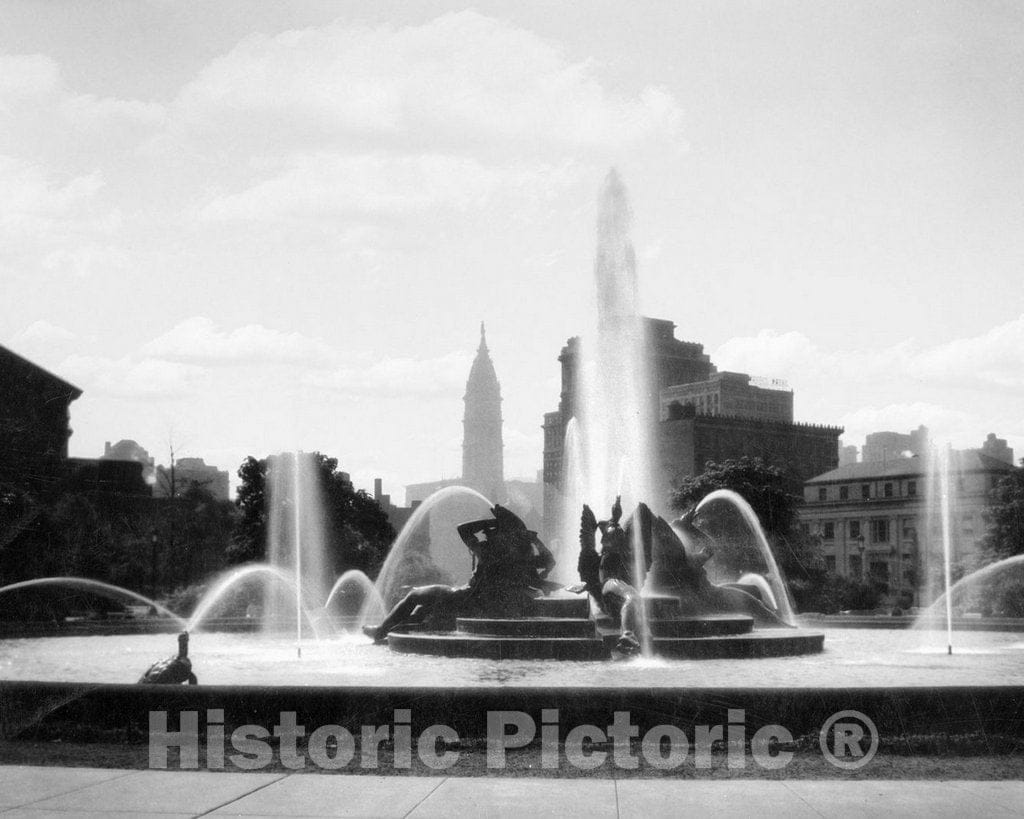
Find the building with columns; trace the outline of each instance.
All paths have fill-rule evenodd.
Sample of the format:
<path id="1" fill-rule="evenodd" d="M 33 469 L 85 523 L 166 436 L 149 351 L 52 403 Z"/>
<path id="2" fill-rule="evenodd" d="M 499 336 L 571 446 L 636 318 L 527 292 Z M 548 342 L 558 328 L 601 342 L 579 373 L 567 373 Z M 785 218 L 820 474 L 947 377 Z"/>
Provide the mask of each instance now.
<path id="1" fill-rule="evenodd" d="M 899 603 L 903 597 L 918 605 L 926 605 L 928 581 L 941 569 L 943 548 L 938 499 L 941 489 L 937 472 L 930 469 L 926 458 L 919 457 L 900 457 L 844 465 L 815 477 L 805 483 L 804 502 L 798 515 L 805 532 L 819 538 L 828 568 L 842 576 L 863 580 L 874 580 L 886 588 L 890 603 Z M 950 491 L 952 560 L 968 562 L 977 555 L 986 530 L 984 515 L 989 503 L 989 492 L 1014 466 L 977 450 L 951 451 Z"/>

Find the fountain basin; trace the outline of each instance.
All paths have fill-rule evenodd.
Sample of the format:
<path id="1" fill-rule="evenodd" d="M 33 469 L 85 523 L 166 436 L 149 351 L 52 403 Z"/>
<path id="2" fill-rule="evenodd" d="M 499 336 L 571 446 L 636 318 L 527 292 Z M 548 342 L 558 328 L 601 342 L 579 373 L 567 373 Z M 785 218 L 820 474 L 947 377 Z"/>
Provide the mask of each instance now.
<path id="1" fill-rule="evenodd" d="M 757 662 L 720 658 L 694 663 L 683 659 L 641 658 L 620 662 L 450 658 L 439 659 L 390 651 L 361 637 L 306 642 L 301 662 L 295 659 L 294 642 L 286 637 L 239 633 L 194 633 L 189 651 L 200 686 L 135 686 L 134 681 L 152 661 L 171 652 L 169 635 L 92 636 L 0 640 L 0 720 L 4 736 L 14 735 L 44 718 L 69 724 L 145 728 L 150 710 L 167 710 L 173 725 L 182 710 L 224 709 L 227 724 L 274 724 L 280 711 L 294 710 L 307 724 L 359 725 L 391 722 L 394 709 L 410 709 L 414 725 L 451 724 L 465 737 L 483 736 L 488 710 L 523 710 L 539 722 L 541 709 L 560 709 L 564 723 L 607 725 L 616 710 L 628 711 L 638 724 L 725 725 L 729 709 L 744 709 L 749 732 L 759 723 L 779 723 L 795 734 L 815 732 L 829 715 L 848 708 L 867 714 L 884 734 L 938 733 L 1024 736 L 1024 631 L 959 634 L 957 654 L 945 655 L 945 632 L 826 628 L 824 651 L 794 656 L 769 656 Z"/>

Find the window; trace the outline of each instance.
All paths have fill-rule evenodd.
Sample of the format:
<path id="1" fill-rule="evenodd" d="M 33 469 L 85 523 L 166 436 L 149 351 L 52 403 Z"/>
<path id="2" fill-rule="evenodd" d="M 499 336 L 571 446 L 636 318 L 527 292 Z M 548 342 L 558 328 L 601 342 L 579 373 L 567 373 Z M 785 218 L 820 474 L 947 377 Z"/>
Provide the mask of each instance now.
<path id="1" fill-rule="evenodd" d="M 836 567 L 836 559 L 835 555 L 825 555 L 826 568 L 829 573 L 835 573 Z"/>
<path id="2" fill-rule="evenodd" d="M 851 576 L 860 578 L 862 575 L 862 559 L 860 555 L 849 555 L 849 572 Z"/>
<path id="3" fill-rule="evenodd" d="M 826 487 L 818 487 L 818 501 L 825 501 L 827 498 L 827 491 Z"/>
<path id="4" fill-rule="evenodd" d="M 857 539 L 861 537 L 861 522 L 858 520 L 851 520 L 849 523 L 849 534 L 851 539 Z"/>
<path id="5" fill-rule="evenodd" d="M 887 543 L 889 540 L 889 521 L 885 519 L 877 519 L 871 521 L 871 543 Z"/>
<path id="6" fill-rule="evenodd" d="M 841 500 L 849 500 L 849 487 L 844 485 L 840 487 L 839 496 Z"/>
<path id="7" fill-rule="evenodd" d="M 862 498 L 866 499 L 870 498 L 870 484 L 862 484 L 861 489 Z"/>
<path id="8" fill-rule="evenodd" d="M 910 480 L 907 484 L 907 493 L 908 497 L 917 497 L 917 484 L 915 480 Z"/>
<path id="9" fill-rule="evenodd" d="M 835 537 L 835 526 L 832 521 L 822 523 L 822 535 L 825 540 L 833 540 Z"/>
<path id="10" fill-rule="evenodd" d="M 884 497 L 889 498 L 893 497 L 893 483 L 884 483 Z"/>

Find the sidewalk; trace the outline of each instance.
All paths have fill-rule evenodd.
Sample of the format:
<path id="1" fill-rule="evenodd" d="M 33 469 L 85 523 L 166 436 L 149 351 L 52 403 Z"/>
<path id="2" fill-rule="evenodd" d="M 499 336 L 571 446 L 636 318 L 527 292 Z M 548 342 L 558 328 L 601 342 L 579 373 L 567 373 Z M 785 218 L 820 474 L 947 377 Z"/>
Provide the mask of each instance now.
<path id="1" fill-rule="evenodd" d="M 788 817 L 881 816 L 1024 816 L 1024 781 L 736 780 L 732 781 L 615 779 L 468 778 L 309 774 L 258 774 L 9 766 L 0 766 L 0 817 L 127 816 L 181 817 L 210 816 L 253 817 L 522 817 L 637 817 L 676 816 L 698 811 L 701 816 L 741 817 L 783 815 Z"/>

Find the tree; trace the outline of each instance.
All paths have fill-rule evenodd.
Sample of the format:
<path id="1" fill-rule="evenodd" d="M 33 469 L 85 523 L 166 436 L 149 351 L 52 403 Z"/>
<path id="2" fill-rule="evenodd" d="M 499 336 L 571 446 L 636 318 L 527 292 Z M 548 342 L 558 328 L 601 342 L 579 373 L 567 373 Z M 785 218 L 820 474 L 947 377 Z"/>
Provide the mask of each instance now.
<path id="1" fill-rule="evenodd" d="M 265 498 L 266 486 L 267 459 L 258 460 L 249 455 L 239 468 L 237 475 L 241 480 L 237 493 L 236 504 L 240 513 L 235 525 L 228 554 L 230 563 L 239 563 L 262 560 L 265 556 L 267 538 L 268 510 Z"/>
<path id="2" fill-rule="evenodd" d="M 1015 555 L 1024 554 L 1024 468 L 1016 468 L 1001 479 L 990 493 L 990 504 L 986 514 L 987 528 L 982 545 L 986 562 L 993 562 Z"/>
<path id="3" fill-rule="evenodd" d="M 766 464 L 761 458 L 743 457 L 718 463 L 709 461 L 700 475 L 685 478 L 671 494 L 671 504 L 680 512 L 696 504 L 713 491 L 721 489 L 732 490 L 744 498 L 756 514 L 781 570 L 799 607 L 806 608 L 819 597 L 818 591 L 824 585 L 827 574 L 817 541 L 800 532 L 798 510 L 801 499 L 790 492 L 791 480 L 782 469 Z M 737 566 L 749 565 L 754 557 L 754 546 L 747 537 L 723 537 L 723 553 L 719 558 Z"/>
<path id="4" fill-rule="evenodd" d="M 359 568 L 371 575 L 377 572 L 395 535 L 386 515 L 377 502 L 364 491 L 356 491 L 345 474 L 337 471 L 338 461 L 317 452 L 310 455 L 314 460 L 317 479 L 324 508 L 327 548 L 336 574 L 346 569 Z M 235 526 L 230 553 L 231 563 L 265 559 L 269 514 L 267 483 L 268 468 L 273 467 L 273 458 L 256 459 L 250 455 L 237 471 L 241 481 L 236 502 L 240 513 Z"/>

